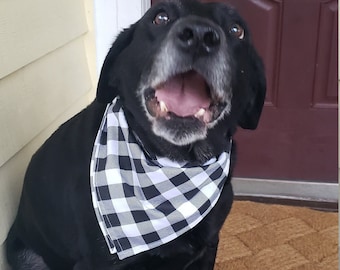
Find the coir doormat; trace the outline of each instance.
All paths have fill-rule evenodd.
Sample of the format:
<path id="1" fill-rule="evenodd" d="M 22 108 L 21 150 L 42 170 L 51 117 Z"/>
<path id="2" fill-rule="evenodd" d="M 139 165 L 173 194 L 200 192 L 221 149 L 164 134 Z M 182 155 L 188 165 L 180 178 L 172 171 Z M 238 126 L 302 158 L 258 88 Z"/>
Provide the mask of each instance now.
<path id="1" fill-rule="evenodd" d="M 318 211 L 307 208 L 267 204 L 244 201 L 235 201 L 231 212 L 226 221 L 220 234 L 220 240 L 215 270 L 334 270 L 338 269 L 338 214 L 336 213 Z"/>

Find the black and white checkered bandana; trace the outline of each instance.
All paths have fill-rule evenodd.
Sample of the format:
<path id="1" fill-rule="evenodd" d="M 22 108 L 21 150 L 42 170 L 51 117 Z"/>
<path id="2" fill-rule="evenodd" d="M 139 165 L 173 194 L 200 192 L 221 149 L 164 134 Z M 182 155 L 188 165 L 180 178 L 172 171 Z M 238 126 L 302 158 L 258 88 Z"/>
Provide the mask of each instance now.
<path id="1" fill-rule="evenodd" d="M 91 187 L 93 204 L 100 227 L 112 254 L 117 253 L 118 257 L 122 259 L 162 245 L 171 241 L 196 226 L 210 211 L 216 203 L 220 195 L 229 171 L 229 153 L 225 152 L 201 166 L 191 165 L 187 163 L 179 164 L 166 158 L 152 157 L 145 151 L 128 126 L 124 114 L 120 100 L 116 98 L 112 104 L 108 105 L 95 141 L 91 163 Z"/>

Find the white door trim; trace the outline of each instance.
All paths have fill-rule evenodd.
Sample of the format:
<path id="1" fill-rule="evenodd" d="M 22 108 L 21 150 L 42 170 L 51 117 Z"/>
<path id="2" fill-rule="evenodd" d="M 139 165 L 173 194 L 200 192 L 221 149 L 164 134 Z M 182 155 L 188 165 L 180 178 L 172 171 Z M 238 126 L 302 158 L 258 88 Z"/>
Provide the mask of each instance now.
<path id="1" fill-rule="evenodd" d="M 131 1 L 123 0 L 95 0 L 94 3 L 94 15 L 96 38 L 97 72 L 99 75 L 101 67 L 106 55 L 114 40 L 120 31 L 138 20 L 146 11 L 151 5 L 151 0 L 129 0 Z"/>

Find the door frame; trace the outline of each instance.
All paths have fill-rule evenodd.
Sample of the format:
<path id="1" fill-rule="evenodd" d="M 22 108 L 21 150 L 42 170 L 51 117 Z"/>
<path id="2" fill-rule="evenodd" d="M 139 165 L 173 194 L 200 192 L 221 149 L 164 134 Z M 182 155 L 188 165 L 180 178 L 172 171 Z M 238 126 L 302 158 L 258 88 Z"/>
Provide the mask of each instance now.
<path id="1" fill-rule="evenodd" d="M 263 179 L 239 178 L 232 179 L 235 196 L 288 199 L 307 201 L 334 202 L 338 202 L 339 184 L 335 183 L 310 182 L 298 181 L 290 181 Z M 114 39 L 120 31 L 139 19 L 151 5 L 151 0 L 136 0 L 132 1 L 120 0 L 94 0 L 95 14 L 96 43 L 97 65 L 97 72 L 99 75 L 102 64 L 109 49 L 112 44 Z M 129 11 L 129 17 L 124 16 L 124 11 Z"/>

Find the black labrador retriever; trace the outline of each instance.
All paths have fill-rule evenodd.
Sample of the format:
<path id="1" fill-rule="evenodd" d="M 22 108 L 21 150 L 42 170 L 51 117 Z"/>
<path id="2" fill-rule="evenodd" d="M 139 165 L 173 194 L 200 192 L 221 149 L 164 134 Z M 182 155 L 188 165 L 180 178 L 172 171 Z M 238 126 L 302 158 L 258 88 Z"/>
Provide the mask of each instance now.
<path id="1" fill-rule="evenodd" d="M 256 129 L 264 102 L 266 85 L 262 63 L 251 42 L 249 31 L 245 23 L 235 10 L 221 3 L 202 3 L 192 0 L 163 1 L 154 6 L 137 22 L 120 34 L 107 55 L 101 72 L 95 101 L 84 110 L 62 125 L 33 156 L 26 174 L 18 213 L 7 239 L 7 259 L 12 268 L 19 270 L 65 270 L 70 269 L 123 270 L 182 270 L 213 269 L 214 265 L 220 230 L 232 206 L 233 194 L 230 181 L 235 160 L 235 144 L 231 139 L 238 126 L 248 129 Z M 122 143 L 138 152 L 131 158 L 118 156 L 108 168 L 104 167 L 106 186 L 92 186 L 90 168 L 94 159 L 100 166 L 102 160 L 109 160 L 108 156 L 93 158 L 94 147 L 106 147 L 108 153 L 117 151 L 113 146 Z M 167 180 L 149 177 L 155 174 L 153 157 L 177 163 L 173 167 L 184 172 L 184 180 L 176 176 Z M 120 124 L 103 127 L 104 119 L 113 113 L 116 107 L 119 120 L 123 114 Z M 101 215 L 95 204 L 114 202 L 122 202 L 110 204 L 113 212 Z M 119 242 L 112 231 L 120 231 L 121 227 L 115 225 L 115 220 L 124 223 L 124 233 Z M 171 190 L 179 192 L 176 198 L 168 199 L 169 192 L 161 191 L 171 183 Z M 147 181 L 155 183 L 146 187 L 136 181 L 136 174 L 142 175 L 141 183 Z M 101 141 L 108 136 L 108 129 L 118 135 L 111 141 Z M 138 237 L 144 244 L 142 249 L 129 238 Z M 201 181 L 203 174 L 208 175 L 206 185 L 202 187 L 196 183 Z M 162 233 L 150 230 L 151 224 L 165 229 Z M 160 168 L 164 176 L 170 169 L 163 164 Z M 128 215 L 121 210 L 131 202 Z M 180 190 L 187 184 L 195 187 L 185 191 Z M 148 197 L 151 190 L 155 190 L 158 197 Z M 120 181 L 121 186 L 114 188 L 109 185 Z M 123 248 L 126 243 L 130 252 L 127 256 Z M 111 197 L 106 201 L 101 201 L 106 194 Z M 217 170 L 208 172 L 209 168 L 215 166 Z M 224 161 L 216 165 L 223 154 Z M 129 221 L 132 215 L 137 224 Z M 127 132 L 121 142 L 122 131 Z M 161 205 L 154 204 L 160 197 Z M 132 175 L 124 180 L 123 174 Z M 211 196 L 208 186 L 214 189 Z M 102 128 L 101 138 L 96 139 Z M 224 169 L 230 165 L 229 173 Z M 193 222 L 191 214 L 196 215 Z"/>

